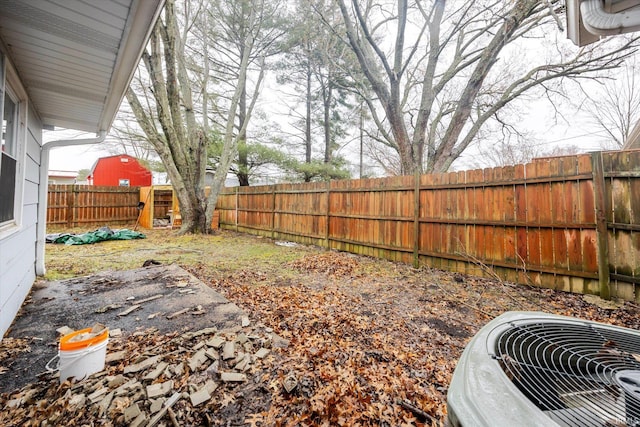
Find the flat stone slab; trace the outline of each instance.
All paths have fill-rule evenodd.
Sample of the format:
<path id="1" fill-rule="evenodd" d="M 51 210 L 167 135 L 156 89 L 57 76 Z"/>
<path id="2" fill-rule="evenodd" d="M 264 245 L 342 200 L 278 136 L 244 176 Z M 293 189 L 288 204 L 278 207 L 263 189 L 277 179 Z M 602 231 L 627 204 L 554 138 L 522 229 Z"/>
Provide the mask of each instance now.
<path id="1" fill-rule="evenodd" d="M 132 270 L 102 272 L 94 275 L 52 282 L 42 282 L 35 285 L 28 303 L 24 304 L 19 315 L 11 327 L 8 337 L 28 339 L 31 351 L 20 354 L 7 372 L 3 374 L 0 383 L 0 392 L 12 391 L 37 380 L 36 375 L 43 372 L 48 361 L 57 354 L 58 330 L 65 325 L 74 330 L 90 327 L 99 321 L 111 330 L 121 329 L 123 339 L 140 328 L 157 328 L 160 334 L 174 332 L 197 331 L 209 328 L 228 329 L 240 326 L 246 313 L 178 265 L 173 264 L 146 267 Z M 141 305 L 138 309 L 125 316 L 117 315 L 133 305 Z M 188 308 L 185 314 L 169 319 L 165 316 Z M 100 309 L 110 305 L 121 305 L 122 309 L 104 311 Z M 196 316 L 191 314 L 200 305 L 205 313 Z M 179 293 L 184 288 L 190 289 L 190 293 Z M 149 319 L 153 313 L 163 313 Z"/>

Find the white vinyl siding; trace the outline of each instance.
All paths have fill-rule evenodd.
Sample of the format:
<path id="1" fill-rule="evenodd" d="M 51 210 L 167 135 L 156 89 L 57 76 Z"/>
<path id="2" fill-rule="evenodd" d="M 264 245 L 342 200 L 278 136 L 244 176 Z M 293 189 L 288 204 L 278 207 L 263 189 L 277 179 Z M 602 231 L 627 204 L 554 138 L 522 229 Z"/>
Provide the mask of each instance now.
<path id="1" fill-rule="evenodd" d="M 28 100 L 20 85 L 15 92 L 22 95 L 19 105 L 18 134 L 16 149 L 17 171 L 16 170 L 15 200 L 17 205 L 14 210 L 16 218 L 0 227 L 0 337 L 7 331 L 35 281 L 36 250 L 38 210 L 39 174 L 42 138 L 42 125 L 34 111 L 27 108 Z M 16 75 L 11 86 L 19 82 Z"/>

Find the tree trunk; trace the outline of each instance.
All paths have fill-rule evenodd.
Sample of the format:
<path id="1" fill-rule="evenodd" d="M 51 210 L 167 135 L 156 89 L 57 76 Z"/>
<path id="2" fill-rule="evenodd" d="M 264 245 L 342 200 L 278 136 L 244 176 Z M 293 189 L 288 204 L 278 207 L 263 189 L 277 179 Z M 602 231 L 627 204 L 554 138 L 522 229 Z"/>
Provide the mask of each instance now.
<path id="1" fill-rule="evenodd" d="M 311 163 L 312 155 L 311 157 L 312 152 L 311 149 L 312 145 L 311 132 L 311 123 L 312 103 L 311 82 L 312 74 L 310 64 L 307 64 L 306 83 L 306 105 L 305 128 L 305 162 L 309 164 Z M 310 182 L 310 177 L 305 174 L 304 181 L 306 182 Z"/>
<path id="2" fill-rule="evenodd" d="M 325 144 L 324 163 L 327 164 L 331 162 L 332 154 L 331 124 L 331 115 L 332 91 L 332 87 L 330 82 L 328 82 L 324 91 L 323 108 L 324 121 L 323 125 L 324 133 Z"/>
<path id="3" fill-rule="evenodd" d="M 237 175 L 240 186 L 250 186 L 248 171 L 249 170 L 247 146 L 245 125 L 247 114 L 247 102 L 246 81 L 243 86 L 244 88 L 240 96 L 238 107 L 239 130 L 238 141 L 238 170 Z"/>

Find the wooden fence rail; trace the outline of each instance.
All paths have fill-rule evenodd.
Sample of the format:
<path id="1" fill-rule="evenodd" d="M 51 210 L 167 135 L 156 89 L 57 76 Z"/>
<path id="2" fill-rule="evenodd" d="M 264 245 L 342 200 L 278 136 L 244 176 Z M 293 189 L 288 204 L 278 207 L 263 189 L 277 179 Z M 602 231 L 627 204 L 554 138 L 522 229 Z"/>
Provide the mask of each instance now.
<path id="1" fill-rule="evenodd" d="M 135 223 L 138 215 L 139 187 L 120 187 L 77 185 L 49 185 L 48 192 L 47 225 L 52 225 L 69 227 L 107 225 L 123 225 Z"/>
<path id="2" fill-rule="evenodd" d="M 477 275 L 488 274 L 487 268 L 506 280 L 580 293 L 590 293 L 640 302 L 640 151 L 624 151 L 539 159 L 525 165 L 441 174 L 373 179 L 332 181 L 327 183 L 283 184 L 268 186 L 225 188 L 219 197 L 220 227 L 229 229 L 324 246 L 328 248 Z"/>

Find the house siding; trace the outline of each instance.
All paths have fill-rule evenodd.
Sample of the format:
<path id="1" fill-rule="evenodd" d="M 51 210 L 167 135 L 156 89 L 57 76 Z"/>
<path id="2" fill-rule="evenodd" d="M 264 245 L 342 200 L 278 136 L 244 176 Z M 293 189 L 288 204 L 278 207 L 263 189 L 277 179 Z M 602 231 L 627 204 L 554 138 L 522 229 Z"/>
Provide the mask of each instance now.
<path id="1" fill-rule="evenodd" d="M 6 332 L 29 292 L 35 280 L 35 274 L 38 204 L 39 176 L 42 137 L 41 124 L 34 112 L 29 109 L 27 121 L 26 155 L 24 157 L 24 178 L 22 207 L 19 230 L 0 240 L 0 338 Z"/>

